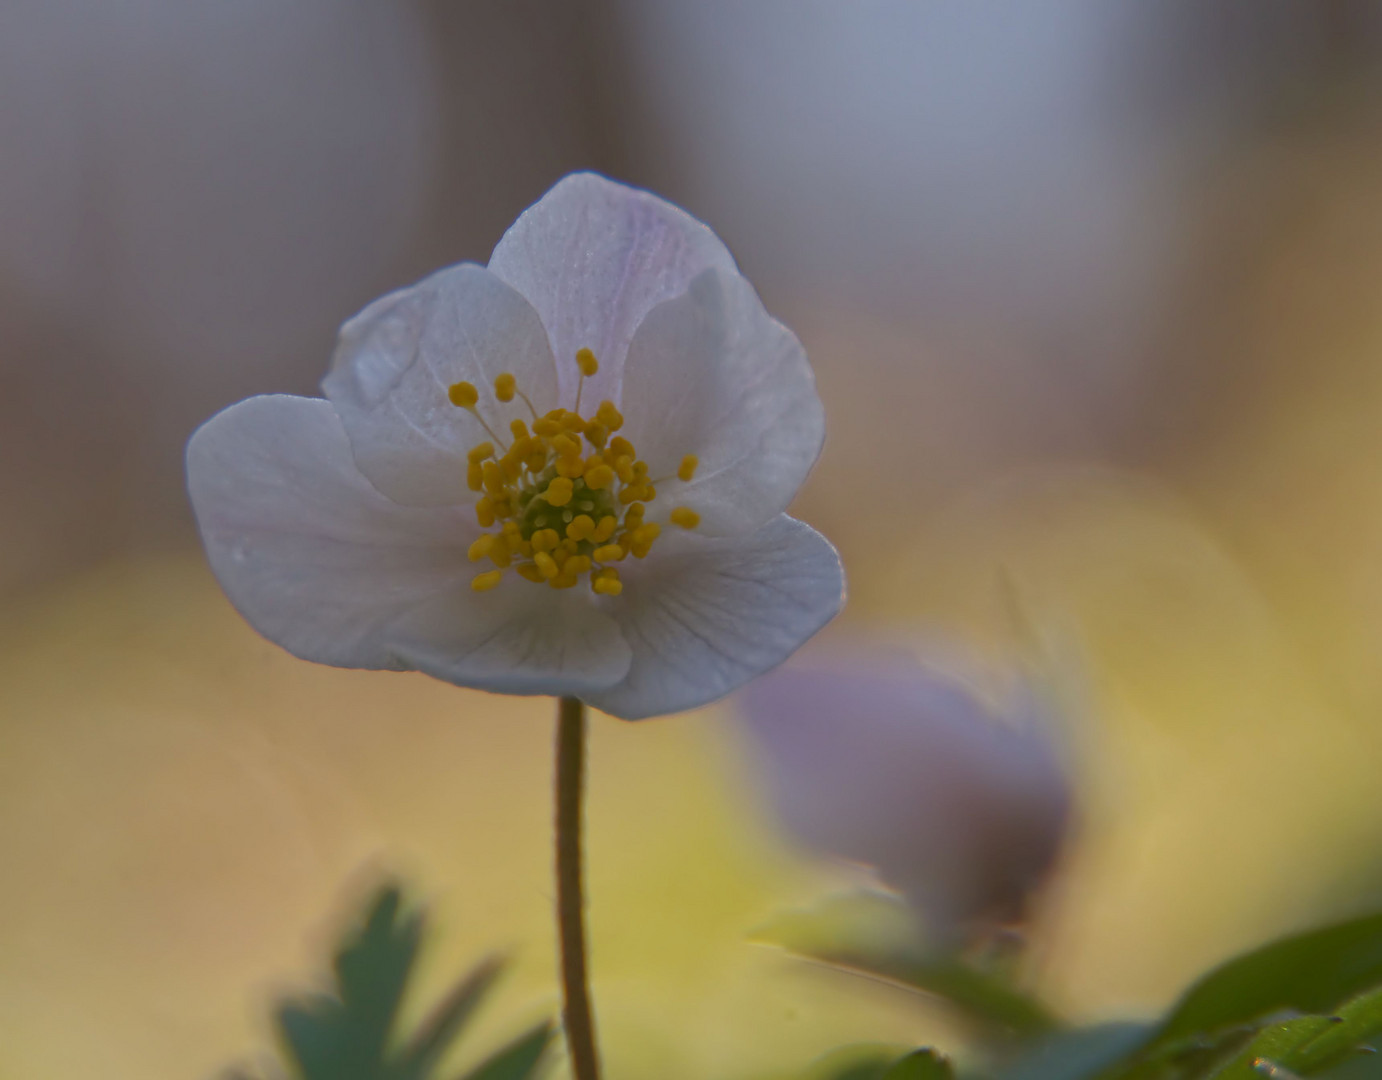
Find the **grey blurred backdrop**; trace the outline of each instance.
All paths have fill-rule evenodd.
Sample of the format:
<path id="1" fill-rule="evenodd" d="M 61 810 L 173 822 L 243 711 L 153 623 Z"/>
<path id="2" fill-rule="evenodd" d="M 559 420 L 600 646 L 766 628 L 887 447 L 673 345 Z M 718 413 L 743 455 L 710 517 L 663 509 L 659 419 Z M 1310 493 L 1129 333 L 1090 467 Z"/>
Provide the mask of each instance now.
<path id="1" fill-rule="evenodd" d="M 1205 330 L 1207 303 L 1296 193 L 1275 189 L 1253 156 L 1278 139 L 1344 130 L 1349 146 L 1375 135 L 1382 6 L 1347 2 L 982 3 L 611 0 L 488 2 L 7 0 L 0 14 L 0 595 L 13 595 L 107 556 L 186 545 L 192 533 L 181 482 L 181 446 L 197 422 L 253 392 L 313 392 L 339 323 L 376 294 L 459 259 L 483 261 L 505 224 L 567 170 L 591 167 L 679 200 L 724 235 L 770 306 L 806 340 L 832 416 L 832 441 L 806 507 L 856 555 L 886 554 L 890 524 L 1011 463 L 1054 454 L 1157 468 L 1231 413 L 1241 359 Z M 868 529 L 850 530 L 862 500 L 874 507 Z"/>

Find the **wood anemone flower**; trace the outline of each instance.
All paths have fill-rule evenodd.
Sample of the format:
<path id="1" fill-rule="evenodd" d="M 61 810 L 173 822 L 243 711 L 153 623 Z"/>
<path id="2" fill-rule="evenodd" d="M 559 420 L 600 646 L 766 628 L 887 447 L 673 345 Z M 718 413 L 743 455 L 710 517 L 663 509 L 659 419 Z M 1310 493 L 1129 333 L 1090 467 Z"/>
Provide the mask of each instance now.
<path id="1" fill-rule="evenodd" d="M 591 173 L 564 178 L 510 227 L 485 267 L 461 263 L 378 300 L 344 325 L 320 399 L 278 395 L 249 398 L 214 416 L 193 435 L 186 454 L 191 499 L 213 570 L 232 602 L 256 630 L 301 658 L 342 667 L 421 671 L 452 683 L 496 692 L 574 697 L 621 718 L 643 718 L 707 704 L 779 663 L 836 614 L 843 598 L 842 566 L 828 541 L 784 512 L 819 454 L 825 421 L 810 367 L 796 337 L 768 315 L 722 243 L 707 227 L 658 198 Z"/>

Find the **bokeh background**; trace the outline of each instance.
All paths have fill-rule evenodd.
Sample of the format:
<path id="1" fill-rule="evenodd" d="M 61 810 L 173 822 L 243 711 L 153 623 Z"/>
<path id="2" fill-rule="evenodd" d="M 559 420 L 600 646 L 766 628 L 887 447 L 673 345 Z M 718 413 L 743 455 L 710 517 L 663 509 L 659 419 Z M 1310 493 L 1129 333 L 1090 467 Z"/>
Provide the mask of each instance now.
<path id="1" fill-rule="evenodd" d="M 333 921 L 381 872 L 403 873 L 430 899 L 439 936 L 423 983 L 433 988 L 490 948 L 511 948 L 515 966 L 484 1023 L 496 1039 L 555 1007 L 549 873 L 549 704 L 462 692 L 413 676 L 334 671 L 293 661 L 244 627 L 203 566 L 183 488 L 181 447 L 201 419 L 254 392 L 314 393 L 339 323 L 376 295 L 462 258 L 483 262 L 506 224 L 568 170 L 591 167 L 673 198 L 724 236 L 770 308 L 806 342 L 830 419 L 826 452 L 796 508 L 842 549 L 852 586 L 840 633 L 941 636 L 985 656 L 1012 648 L 1014 594 L 1028 620 L 1061 641 L 1073 706 L 1065 722 L 1081 822 L 1033 927 L 1033 983 L 1071 1017 L 1147 1014 L 1205 965 L 1272 933 L 1378 904 L 1382 886 L 1382 4 L 1323 0 L 824 3 L 820 0 L 295 0 L 7 0 L 0 8 L 0 1077 L 207 1077 L 265 1044 L 269 995 L 319 969 Z M 795 852 L 766 815 L 730 704 L 638 725 L 595 719 L 589 818 L 595 990 L 611 1077 L 772 1076 L 845 1041 L 951 1039 L 942 1018 L 914 995 L 812 968 L 747 938 L 776 912 L 827 895 L 852 873 Z"/>

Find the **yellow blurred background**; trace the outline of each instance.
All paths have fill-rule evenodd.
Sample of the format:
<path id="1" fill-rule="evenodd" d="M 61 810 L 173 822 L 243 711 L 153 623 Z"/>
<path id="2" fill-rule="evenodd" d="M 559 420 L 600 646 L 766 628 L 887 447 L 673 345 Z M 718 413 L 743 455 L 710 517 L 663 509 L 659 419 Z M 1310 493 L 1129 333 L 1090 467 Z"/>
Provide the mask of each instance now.
<path id="1" fill-rule="evenodd" d="M 181 448 L 195 424 L 243 395 L 315 391 L 339 323 L 376 295 L 454 260 L 484 261 L 504 226 L 567 170 L 592 167 L 674 199 L 721 233 L 768 304 L 806 343 L 828 413 L 827 451 L 795 509 L 842 549 L 852 589 L 840 632 L 948 634 L 982 652 L 1012 647 L 1009 582 L 1031 620 L 1063 645 L 1080 811 L 1078 831 L 1034 927 L 1032 981 L 1075 1019 L 1138 1015 L 1156 1009 L 1206 964 L 1275 932 L 1379 904 L 1382 886 L 1382 245 L 1382 7 L 1370 2 L 1257 0 L 1147 5 L 684 0 L 517 2 L 14 0 L 0 8 L 0 890 L 0 1077 L 203 1077 L 265 1045 L 269 996 L 319 970 L 334 921 L 379 873 L 402 873 L 430 899 L 437 942 L 423 984 L 434 989 L 490 949 L 512 949 L 515 966 L 481 1025 L 489 1043 L 555 1008 L 549 853 L 550 703 L 466 693 L 416 676 L 335 671 L 294 661 L 244 627 L 204 568 L 182 487 Z M 732 704 L 636 725 L 595 718 L 588 827 L 596 1004 L 611 1077 L 728 1078 L 789 1072 L 840 1042 L 953 1040 L 956 1036 L 921 998 L 814 968 L 748 940 L 755 926 L 855 879 L 792 851 L 775 832 L 742 757 Z"/>

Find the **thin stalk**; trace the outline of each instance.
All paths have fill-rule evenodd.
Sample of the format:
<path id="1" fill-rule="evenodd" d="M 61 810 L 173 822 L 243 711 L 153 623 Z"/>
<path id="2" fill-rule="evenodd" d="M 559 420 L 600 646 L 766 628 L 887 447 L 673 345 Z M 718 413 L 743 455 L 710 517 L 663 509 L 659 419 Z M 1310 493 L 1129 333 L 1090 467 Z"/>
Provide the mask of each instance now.
<path id="1" fill-rule="evenodd" d="M 582 860 L 582 810 L 586 720 L 584 703 L 574 698 L 564 697 L 559 700 L 556 754 L 556 837 L 557 901 L 564 1003 L 563 1017 L 574 1080 L 599 1080 L 599 1066 L 587 973 Z"/>

